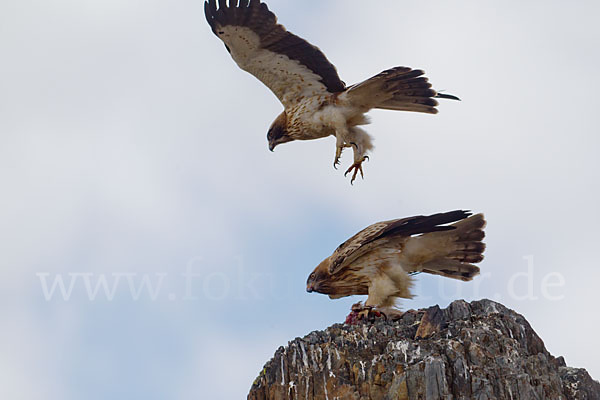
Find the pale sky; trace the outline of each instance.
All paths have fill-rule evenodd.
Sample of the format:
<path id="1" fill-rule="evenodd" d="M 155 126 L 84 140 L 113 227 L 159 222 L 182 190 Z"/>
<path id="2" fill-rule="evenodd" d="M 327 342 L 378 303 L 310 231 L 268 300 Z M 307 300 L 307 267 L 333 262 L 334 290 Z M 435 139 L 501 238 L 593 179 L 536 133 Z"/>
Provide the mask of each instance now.
<path id="1" fill-rule="evenodd" d="M 469 284 L 419 275 L 415 299 L 402 302 L 403 308 L 444 306 L 456 299 L 494 298 L 525 316 L 555 356 L 563 355 L 570 366 L 587 368 L 595 379 L 600 379 L 600 358 L 593 351 L 600 322 L 595 295 L 600 272 L 596 251 L 600 237 L 598 136 L 600 79 L 598 2 L 526 1 L 376 1 L 343 0 L 290 2 L 271 0 L 267 3 L 287 28 L 322 48 L 349 85 L 399 64 L 425 70 L 435 88 L 460 96 L 463 102 L 442 102 L 438 116 L 385 111 L 371 112 L 375 150 L 365 168 L 365 179 L 352 186 L 333 165 L 334 139 L 280 145 L 274 154 L 267 150 L 266 131 L 283 106 L 258 80 L 238 68 L 205 22 L 202 1 L 110 0 L 8 0 L 0 3 L 0 274 L 0 308 L 4 321 L 0 336 L 0 399 L 242 399 L 267 360 L 287 341 L 344 320 L 351 304 L 361 297 L 332 301 L 325 296 L 305 293 L 306 276 L 344 240 L 367 225 L 380 220 L 466 208 L 487 214 L 487 249 L 481 275 Z M 73 289 L 66 300 L 52 283 L 58 278 Z M 100 286 L 93 301 L 88 294 L 106 278 L 108 294 Z M 138 291 L 145 278 L 156 291 Z M 341 161 L 346 169 L 351 159 L 349 151 Z"/>

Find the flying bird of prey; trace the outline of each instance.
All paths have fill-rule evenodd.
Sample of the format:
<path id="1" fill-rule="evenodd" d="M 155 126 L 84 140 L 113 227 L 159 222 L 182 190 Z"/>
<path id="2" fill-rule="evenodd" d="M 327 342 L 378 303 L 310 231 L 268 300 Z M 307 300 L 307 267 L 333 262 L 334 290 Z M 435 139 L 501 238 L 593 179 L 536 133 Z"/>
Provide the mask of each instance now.
<path id="1" fill-rule="evenodd" d="M 205 15 L 213 31 L 224 43 L 226 48 L 240 68 L 254 75 L 274 93 L 284 106 L 284 110 L 273 122 L 267 134 L 269 148 L 272 152 L 277 145 L 296 140 L 307 140 L 336 136 L 335 168 L 339 164 L 343 149 L 353 147 L 355 161 L 345 173 L 353 172 L 351 182 L 355 181 L 358 171 L 363 176 L 362 163 L 368 158 L 367 152 L 373 148 L 371 138 L 360 126 L 369 123 L 365 113 L 372 109 L 400 110 L 436 114 L 437 98 L 459 99 L 455 96 L 439 93 L 432 89 L 423 71 L 404 67 L 396 67 L 382 72 L 358 84 L 347 86 L 339 77 L 336 69 L 319 49 L 301 38 L 289 32 L 277 22 L 276 17 L 261 0 L 228 0 L 208 0 L 205 4 Z"/>
<path id="2" fill-rule="evenodd" d="M 483 214 L 472 215 L 468 212 L 461 210 L 427 216 L 419 216 L 376 223 L 367 227 L 346 241 L 316 267 L 307 279 L 307 291 L 326 294 L 333 299 L 354 295 L 368 295 L 364 309 L 378 308 L 383 309 L 394 307 L 398 298 L 411 298 L 412 274 L 422 272 L 468 281 L 479 273 L 479 268 L 472 264 L 482 261 L 485 244 L 483 243 L 485 222 Z"/>

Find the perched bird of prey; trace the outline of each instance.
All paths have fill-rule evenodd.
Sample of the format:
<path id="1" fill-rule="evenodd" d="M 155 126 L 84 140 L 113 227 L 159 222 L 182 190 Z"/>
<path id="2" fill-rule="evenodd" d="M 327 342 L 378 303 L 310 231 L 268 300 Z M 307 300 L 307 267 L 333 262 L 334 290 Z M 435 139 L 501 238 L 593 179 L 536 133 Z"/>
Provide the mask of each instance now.
<path id="1" fill-rule="evenodd" d="M 358 171 L 363 175 L 362 164 L 368 157 L 367 152 L 373 148 L 371 138 L 359 125 L 369 124 L 365 113 L 374 108 L 381 109 L 410 111 L 435 114 L 438 103 L 435 98 L 459 99 L 455 96 L 439 93 L 432 89 L 423 71 L 404 67 L 396 67 L 382 72 L 358 84 L 347 86 L 339 77 L 336 69 L 319 49 L 301 38 L 289 32 L 277 22 L 276 17 L 261 0 L 228 0 L 208 0 L 205 4 L 205 15 L 214 33 L 224 42 L 225 46 L 239 67 L 255 76 L 275 93 L 285 109 L 273 122 L 267 134 L 269 148 L 272 152 L 277 145 L 296 140 L 308 140 L 336 136 L 335 168 L 339 164 L 343 148 L 353 147 L 355 161 L 345 173 L 353 172 L 351 182 L 355 181 Z"/>
<path id="2" fill-rule="evenodd" d="M 368 295 L 365 307 L 386 309 L 394 306 L 397 298 L 411 298 L 412 274 L 422 272 L 468 281 L 479 273 L 479 268 L 472 264 L 482 261 L 485 245 L 482 241 L 485 235 L 483 230 L 486 224 L 483 214 L 472 215 L 465 211 L 454 211 L 428 216 L 418 216 L 376 223 L 367 227 L 346 241 L 316 267 L 307 279 L 307 291 L 326 294 L 333 299 L 354 295 Z"/>

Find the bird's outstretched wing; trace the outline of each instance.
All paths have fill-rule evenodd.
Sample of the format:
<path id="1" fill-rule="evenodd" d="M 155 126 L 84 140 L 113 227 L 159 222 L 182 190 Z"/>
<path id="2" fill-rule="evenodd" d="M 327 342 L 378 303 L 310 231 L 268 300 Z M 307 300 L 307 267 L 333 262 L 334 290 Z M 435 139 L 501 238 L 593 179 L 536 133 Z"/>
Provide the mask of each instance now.
<path id="1" fill-rule="evenodd" d="M 345 85 L 340 79 L 335 68 L 320 50 L 303 39 L 287 31 L 282 25 L 278 24 L 276 16 L 268 9 L 267 5 L 259 0 L 228 0 L 217 0 L 207 0 L 205 4 L 205 15 L 213 31 L 225 44 L 227 49 L 240 68 L 252 74 L 269 87 L 272 91 L 286 107 L 293 105 L 303 97 L 327 93 L 336 93 L 345 90 Z"/>
<path id="2" fill-rule="evenodd" d="M 429 216 L 418 216 L 375 223 L 362 230 L 340 245 L 335 251 L 331 257 L 331 263 L 329 269 L 330 274 L 335 274 L 351 263 L 359 257 L 378 245 L 376 241 L 393 236 L 407 236 L 432 232 L 450 230 L 455 228 L 446 224 L 458 221 L 468 217 L 472 214 L 467 211 L 458 210 L 449 212 L 436 214 Z"/>

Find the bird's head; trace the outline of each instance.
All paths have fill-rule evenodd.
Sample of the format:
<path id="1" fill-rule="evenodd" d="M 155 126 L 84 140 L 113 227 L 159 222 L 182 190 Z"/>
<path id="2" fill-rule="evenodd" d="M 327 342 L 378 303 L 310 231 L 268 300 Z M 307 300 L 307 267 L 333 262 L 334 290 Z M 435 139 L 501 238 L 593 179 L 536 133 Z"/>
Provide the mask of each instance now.
<path id="1" fill-rule="evenodd" d="M 319 264 L 309 276 L 307 280 L 307 284 L 306 289 L 308 293 L 316 292 L 325 294 L 329 294 L 332 288 L 330 286 L 331 280 L 331 276 L 329 272 L 329 257 Z"/>
<path id="2" fill-rule="evenodd" d="M 280 144 L 289 142 L 294 140 L 287 132 L 287 116 L 284 110 L 274 121 L 269 129 L 267 136 L 270 151 L 274 151 L 275 147 Z"/>

